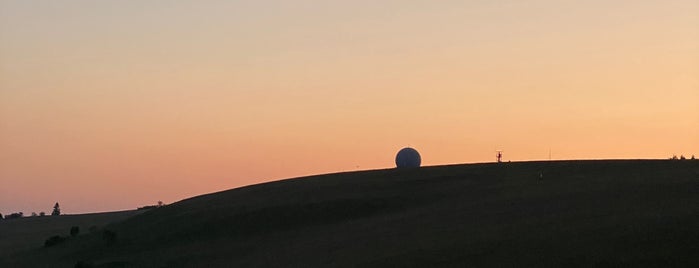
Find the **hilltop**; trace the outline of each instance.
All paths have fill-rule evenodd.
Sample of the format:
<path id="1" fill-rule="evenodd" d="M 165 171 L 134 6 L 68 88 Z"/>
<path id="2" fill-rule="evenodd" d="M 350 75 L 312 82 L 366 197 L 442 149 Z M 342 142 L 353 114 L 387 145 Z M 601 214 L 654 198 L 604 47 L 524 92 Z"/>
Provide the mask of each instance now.
<path id="1" fill-rule="evenodd" d="M 99 234 L 84 235 L 57 246 L 32 250 L 6 258 L 0 265 L 35 267 L 61 266 L 71 267 L 79 261 L 89 262 L 98 267 L 205 267 L 372 266 L 376 267 L 397 266 L 642 266 L 699 266 L 699 161 L 641 160 L 611 160 L 607 161 L 569 161 L 478 164 L 427 167 L 416 169 L 390 169 L 321 175 L 259 184 L 195 197 L 133 216 L 105 227 L 117 236 L 108 242 Z"/>

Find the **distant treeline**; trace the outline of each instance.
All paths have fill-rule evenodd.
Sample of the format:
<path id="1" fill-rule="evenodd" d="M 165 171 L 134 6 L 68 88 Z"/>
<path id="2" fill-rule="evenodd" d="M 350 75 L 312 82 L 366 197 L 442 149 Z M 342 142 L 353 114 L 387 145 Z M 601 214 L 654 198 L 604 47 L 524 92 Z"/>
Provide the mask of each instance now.
<path id="1" fill-rule="evenodd" d="M 25 217 L 23 212 L 15 212 L 17 213 L 12 213 L 3 217 L 3 214 L 0 213 L 0 220 L 6 219 L 4 220 L 16 219 Z M 158 201 L 156 205 L 149 205 L 141 207 L 138 207 L 137 210 L 145 210 L 157 208 L 162 207 L 166 205 L 162 201 Z M 54 216 L 61 215 L 60 208 L 60 206 L 57 202 L 54 206 L 54 207 L 53 211 L 51 215 Z M 46 212 L 41 212 L 37 214 L 36 212 L 32 212 L 30 217 L 34 217 L 38 216 L 41 217 L 46 216 Z"/>
<path id="2" fill-rule="evenodd" d="M 686 157 L 684 155 L 680 155 L 679 157 L 676 155 L 674 155 L 668 159 L 673 160 L 686 160 Z M 692 155 L 690 159 L 691 160 L 696 160 L 695 155 Z"/>
<path id="3" fill-rule="evenodd" d="M 3 219 L 7 220 L 20 218 L 24 217 L 24 213 L 22 212 L 15 212 L 17 213 L 13 213 L 3 216 L 0 212 L 0 220 Z M 37 216 L 41 217 L 46 216 L 46 214 L 45 212 L 41 212 L 37 214 L 36 212 L 32 212 L 31 215 L 31 217 L 37 217 Z"/>
<path id="4" fill-rule="evenodd" d="M 22 212 L 17 212 L 15 213 L 11 213 L 10 215 L 6 215 L 5 214 L 4 219 L 8 220 L 11 219 L 15 219 L 24 217 L 24 213 Z M 61 215 L 59 202 L 55 203 L 53 211 L 51 215 L 56 216 Z M 46 216 L 46 212 L 41 212 L 37 214 L 36 212 L 32 212 L 31 215 L 33 217 L 39 216 L 40 217 Z M 0 216 L 0 220 L 3 219 L 3 215 L 1 213 Z"/>
<path id="5" fill-rule="evenodd" d="M 23 212 L 18 212 L 16 213 L 12 213 L 8 215 L 5 215 L 4 218 L 5 219 L 7 220 L 12 219 L 22 218 L 24 216 Z M 2 214 L 0 214 L 0 218 L 2 218 Z"/>
<path id="6" fill-rule="evenodd" d="M 150 209 L 159 208 L 166 205 L 161 201 L 157 201 L 159 202 L 155 205 L 150 205 L 136 208 L 138 209 L 136 210 L 146 210 Z"/>

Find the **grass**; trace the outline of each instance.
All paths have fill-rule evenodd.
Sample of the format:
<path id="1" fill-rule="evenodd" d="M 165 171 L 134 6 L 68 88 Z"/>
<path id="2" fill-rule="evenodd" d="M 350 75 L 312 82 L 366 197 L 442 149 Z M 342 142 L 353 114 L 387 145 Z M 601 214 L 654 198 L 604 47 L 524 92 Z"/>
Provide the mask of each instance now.
<path id="1" fill-rule="evenodd" d="M 0 221 L 0 258 L 7 257 L 18 252 L 36 248 L 43 246 L 45 240 L 54 235 L 66 236 L 70 236 L 70 228 L 77 225 L 80 229 L 80 232 L 84 234 L 89 232 L 90 227 L 99 228 L 111 222 L 120 221 L 135 215 L 141 211 L 127 211 L 73 215 L 49 216 L 37 217 L 27 217 L 16 219 Z"/>
<path id="2" fill-rule="evenodd" d="M 570 161 L 459 165 L 400 170 L 394 169 L 322 175 L 260 184 L 196 197 L 134 216 L 106 227 L 118 235 L 115 243 L 105 243 L 98 234 L 81 236 L 54 248 L 39 248 L 12 255 L 5 260 L 5 265 L 32 267 L 71 266 L 80 261 L 89 261 L 100 267 L 296 267 L 361 266 L 365 267 L 486 266 L 670 266 L 699 267 L 699 161 L 639 160 Z"/>

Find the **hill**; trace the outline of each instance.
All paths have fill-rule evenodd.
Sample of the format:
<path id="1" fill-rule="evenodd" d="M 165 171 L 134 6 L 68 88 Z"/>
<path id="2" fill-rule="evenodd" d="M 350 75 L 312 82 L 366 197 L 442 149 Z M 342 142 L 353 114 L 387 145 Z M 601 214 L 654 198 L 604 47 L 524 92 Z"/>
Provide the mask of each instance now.
<path id="1" fill-rule="evenodd" d="M 116 235 L 114 240 L 103 238 L 100 234 L 86 235 L 55 247 L 35 249 L 5 259 L 5 265 L 33 267 L 72 266 L 79 261 L 86 261 L 97 267 L 285 267 L 369 266 L 373 267 L 400 266 L 416 267 L 433 266 L 674 266 L 699 267 L 699 161 L 639 160 L 617 160 L 613 161 L 569 161 L 455 165 L 400 170 L 392 169 L 321 175 L 260 184 L 196 197 L 140 214 L 106 227 Z"/>
<path id="2" fill-rule="evenodd" d="M 54 235 L 60 235 L 65 236 L 69 235 L 70 228 L 77 225 L 83 234 L 91 229 L 98 229 L 109 223 L 121 221 L 142 212 L 134 210 L 132 211 L 126 211 L 72 215 L 33 217 L 26 217 L 17 219 L 0 221 L 0 259 L 22 251 L 36 248 L 42 246 L 47 238 Z"/>

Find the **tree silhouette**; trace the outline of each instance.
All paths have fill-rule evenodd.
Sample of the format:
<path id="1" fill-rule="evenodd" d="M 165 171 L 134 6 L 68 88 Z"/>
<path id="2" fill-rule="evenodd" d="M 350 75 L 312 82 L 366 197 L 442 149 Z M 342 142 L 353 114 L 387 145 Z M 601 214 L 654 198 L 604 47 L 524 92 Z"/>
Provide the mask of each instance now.
<path id="1" fill-rule="evenodd" d="M 73 238 L 74 237 L 78 235 L 80 231 L 79 232 L 79 227 L 77 226 L 72 226 L 70 230 L 70 234 Z"/>
<path id="2" fill-rule="evenodd" d="M 46 240 L 44 245 L 45 247 L 49 247 L 62 243 L 66 240 L 66 238 L 58 235 L 55 235 Z"/>
<path id="3" fill-rule="evenodd" d="M 107 244 L 113 244 L 116 240 L 116 233 L 113 231 L 108 230 L 104 230 L 103 233 L 103 240 L 107 242 Z"/>
<path id="4" fill-rule="evenodd" d="M 53 211 L 51 215 L 54 216 L 61 215 L 59 203 L 57 201 L 53 208 Z"/>
<path id="5" fill-rule="evenodd" d="M 23 216 L 23 212 L 18 212 L 16 213 L 12 213 L 8 215 L 5 216 L 6 221 L 7 220 L 12 219 L 22 218 Z"/>

